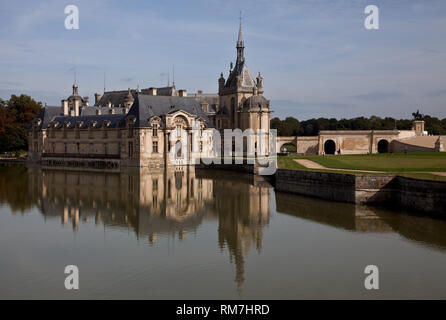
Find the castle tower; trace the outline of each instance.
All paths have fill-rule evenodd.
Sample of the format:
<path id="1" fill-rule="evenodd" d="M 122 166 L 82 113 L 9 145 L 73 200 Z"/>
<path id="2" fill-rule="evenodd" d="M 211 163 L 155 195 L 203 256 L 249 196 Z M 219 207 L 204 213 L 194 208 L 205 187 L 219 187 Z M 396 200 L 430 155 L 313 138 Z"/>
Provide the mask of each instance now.
<path id="1" fill-rule="evenodd" d="M 263 97 L 263 77 L 259 74 L 255 81 L 248 71 L 244 51 L 245 47 L 243 37 L 241 20 L 240 22 L 237 43 L 236 42 L 237 58 L 234 68 L 231 66 L 229 75 L 226 82 L 222 74 L 218 80 L 219 86 L 219 109 L 216 116 L 215 124 L 218 129 L 233 129 L 238 128 L 242 130 L 250 129 L 257 130 L 261 129 L 266 132 L 265 138 L 268 139 L 270 124 L 270 114 L 269 101 Z M 262 140 L 262 144 L 265 145 L 267 140 Z"/>

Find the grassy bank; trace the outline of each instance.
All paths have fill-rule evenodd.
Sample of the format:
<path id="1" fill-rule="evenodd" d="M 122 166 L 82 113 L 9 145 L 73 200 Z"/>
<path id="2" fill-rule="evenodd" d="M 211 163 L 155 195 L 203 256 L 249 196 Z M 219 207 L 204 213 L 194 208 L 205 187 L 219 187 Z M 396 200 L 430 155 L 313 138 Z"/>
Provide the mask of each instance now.
<path id="1" fill-rule="evenodd" d="M 343 155 L 321 156 L 297 156 L 279 157 L 278 162 L 279 168 L 299 170 L 324 171 L 343 173 L 359 173 L 350 170 L 380 171 L 390 174 L 397 174 L 416 178 L 433 180 L 446 181 L 446 177 L 433 174 L 430 172 L 446 172 L 446 153 L 409 153 L 407 154 L 384 154 L 362 155 Z M 297 163 L 294 159 L 307 159 L 315 162 L 327 168 L 328 169 L 309 169 Z"/>

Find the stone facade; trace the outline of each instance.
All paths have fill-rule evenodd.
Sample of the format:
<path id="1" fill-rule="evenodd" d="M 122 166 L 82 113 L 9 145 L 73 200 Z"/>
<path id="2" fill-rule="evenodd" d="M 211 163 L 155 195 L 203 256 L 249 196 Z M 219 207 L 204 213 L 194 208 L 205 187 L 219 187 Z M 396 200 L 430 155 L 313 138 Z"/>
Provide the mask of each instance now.
<path id="1" fill-rule="evenodd" d="M 202 156 L 210 157 L 212 153 L 212 136 L 205 129 L 213 126 L 207 117 L 195 100 L 178 97 L 174 99 L 165 97 L 148 96 L 139 94 L 128 114 L 122 114 L 72 117 L 60 115 L 51 116 L 58 111 L 46 108 L 34 121 L 29 131 L 29 159 L 53 165 L 68 163 L 79 166 L 140 166 L 158 167 L 168 164 L 183 165 L 187 163 L 194 157 Z M 175 155 L 175 161 L 168 163 L 169 155 L 172 145 L 180 142 L 179 152 Z M 179 130 L 184 130 L 187 134 L 186 142 L 183 137 L 177 141 L 172 141 L 172 135 Z M 200 146 L 192 146 L 192 135 L 197 135 Z M 188 147 L 188 153 L 184 148 Z M 195 122 L 198 126 L 194 127 Z"/>
<path id="2" fill-rule="evenodd" d="M 306 155 L 345 154 L 361 154 L 414 152 L 428 152 L 443 151 L 442 146 L 442 138 L 437 136 L 428 136 L 424 129 L 424 121 L 415 121 L 412 130 L 336 130 L 330 131 L 324 130 L 320 131 L 318 136 L 308 137 L 278 137 L 276 148 L 280 151 L 285 144 L 291 144 L 296 146 L 296 154 Z"/>
<path id="3" fill-rule="evenodd" d="M 431 214 L 439 214 L 444 216 L 446 209 L 446 182 L 423 180 L 391 175 L 353 174 L 346 174 L 279 169 L 276 173 L 276 190 L 291 193 L 315 197 L 328 200 L 361 204 L 387 204 L 395 206 L 399 206 Z"/>

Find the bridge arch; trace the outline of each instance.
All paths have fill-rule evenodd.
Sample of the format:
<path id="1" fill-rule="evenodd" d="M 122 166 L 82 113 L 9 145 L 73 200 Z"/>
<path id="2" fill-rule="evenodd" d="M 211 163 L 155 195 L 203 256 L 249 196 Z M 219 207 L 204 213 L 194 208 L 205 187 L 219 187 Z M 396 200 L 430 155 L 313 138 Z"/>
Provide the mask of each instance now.
<path id="1" fill-rule="evenodd" d="M 386 139 L 382 139 L 378 141 L 377 146 L 378 153 L 388 153 L 389 151 L 389 143 Z"/>
<path id="2" fill-rule="evenodd" d="M 276 148 L 277 152 L 281 152 L 282 148 L 286 145 L 290 145 L 294 146 L 294 149 L 297 150 L 297 137 L 292 136 L 290 137 L 277 137 L 277 141 Z"/>
<path id="3" fill-rule="evenodd" d="M 329 139 L 324 142 L 324 154 L 335 154 L 336 152 L 336 144 L 334 140 L 330 139 Z"/>
<path id="4" fill-rule="evenodd" d="M 282 151 L 282 149 L 286 149 L 286 152 L 296 152 L 297 150 L 297 146 L 295 142 L 286 142 L 282 144 L 280 148 L 280 151 Z"/>

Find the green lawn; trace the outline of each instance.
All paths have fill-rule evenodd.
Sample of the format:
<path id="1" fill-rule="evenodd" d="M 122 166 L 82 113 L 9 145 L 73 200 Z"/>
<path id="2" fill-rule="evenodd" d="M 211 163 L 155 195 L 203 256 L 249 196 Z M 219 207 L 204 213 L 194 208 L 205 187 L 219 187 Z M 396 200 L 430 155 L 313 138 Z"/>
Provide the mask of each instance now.
<path id="1" fill-rule="evenodd" d="M 308 169 L 295 162 L 294 159 L 308 159 L 318 163 L 328 168 L 343 169 L 332 172 L 355 173 L 348 170 L 356 170 L 379 171 L 425 179 L 442 180 L 446 180 L 446 177 L 430 174 L 430 172 L 446 172 L 446 153 L 409 153 L 407 154 L 384 154 L 362 155 L 342 155 L 320 156 L 297 156 L 279 157 L 278 162 L 279 168 L 301 170 L 326 171 L 330 170 L 322 170 Z"/>

